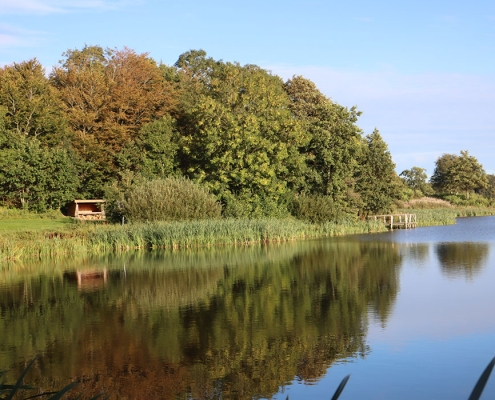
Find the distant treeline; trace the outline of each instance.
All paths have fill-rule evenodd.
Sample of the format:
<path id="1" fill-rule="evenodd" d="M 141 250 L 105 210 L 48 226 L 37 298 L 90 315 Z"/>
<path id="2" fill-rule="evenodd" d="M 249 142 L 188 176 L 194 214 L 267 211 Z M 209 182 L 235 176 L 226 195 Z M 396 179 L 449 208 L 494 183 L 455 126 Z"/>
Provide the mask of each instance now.
<path id="1" fill-rule="evenodd" d="M 138 54 L 130 49 L 107 49 L 97 46 L 87 46 L 80 50 L 67 50 L 59 64 L 48 73 L 36 59 L 16 63 L 0 68 L 0 199 L 5 205 L 39 211 L 59 208 L 74 198 L 122 198 L 128 189 L 143 182 L 171 178 L 186 178 L 209 191 L 221 205 L 221 215 L 231 217 L 281 217 L 291 214 L 307 219 L 336 219 L 348 215 L 364 215 L 390 211 L 395 203 L 433 190 L 417 166 L 399 178 L 391 154 L 377 129 L 366 136 L 357 124 L 360 113 L 356 108 L 343 107 L 322 94 L 312 81 L 297 75 L 285 82 L 279 77 L 255 65 L 242 65 L 209 58 L 203 50 L 191 50 L 181 55 L 173 66 L 157 63 L 146 54 Z M 486 190 L 485 197 L 494 197 L 483 171 L 483 178 L 469 188 L 450 183 L 446 186 L 436 182 L 436 190 L 450 193 Z"/>

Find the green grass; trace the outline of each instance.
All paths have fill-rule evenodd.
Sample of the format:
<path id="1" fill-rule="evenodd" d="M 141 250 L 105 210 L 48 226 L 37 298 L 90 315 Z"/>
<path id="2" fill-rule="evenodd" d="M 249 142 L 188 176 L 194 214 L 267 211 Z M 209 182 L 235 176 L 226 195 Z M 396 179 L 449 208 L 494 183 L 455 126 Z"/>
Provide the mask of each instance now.
<path id="1" fill-rule="evenodd" d="M 363 221 L 351 219 L 320 224 L 314 224 L 294 219 L 223 219 L 171 222 L 136 223 L 123 226 L 110 224 L 74 223 L 72 219 L 53 212 L 45 215 L 32 214 L 21 211 L 10 215 L 0 208 L 0 265 L 15 260 L 32 259 L 36 260 L 72 257 L 83 254 L 102 254 L 106 252 L 120 252 L 133 249 L 186 248 L 232 245 L 238 246 L 256 243 L 293 241 L 308 238 L 324 237 L 385 231 L 386 229 L 380 221 Z M 396 212 L 416 213 L 418 226 L 446 225 L 455 223 L 456 217 L 487 215 L 495 215 L 495 208 L 457 207 L 429 209 L 417 209 L 407 208 Z"/>
<path id="2" fill-rule="evenodd" d="M 14 260 L 29 259 L 41 259 L 74 256 L 81 254 L 101 254 L 107 252 L 119 252 L 133 249 L 186 248 L 232 245 L 239 246 L 257 243 L 290 241 L 309 238 L 384 231 L 385 227 L 380 222 L 352 220 L 339 223 L 313 224 L 294 219 L 262 219 L 258 220 L 240 219 L 218 219 L 194 221 L 139 223 L 122 226 L 118 225 L 99 225 L 83 223 L 77 224 L 65 224 L 61 229 L 27 230 L 9 231 L 4 233 L 0 232 L 0 263 Z"/>
<path id="3" fill-rule="evenodd" d="M 0 233 L 9 232 L 17 232 L 31 230 L 35 231 L 48 230 L 55 230 L 62 229 L 69 224 L 72 224 L 72 220 L 68 217 L 63 217 L 58 219 L 20 219 L 0 220 Z"/>
<path id="4" fill-rule="evenodd" d="M 394 212 L 397 213 L 405 213 L 416 214 L 418 226 L 452 225 L 456 223 L 456 218 L 461 217 L 482 216 L 495 215 L 495 208 L 479 207 L 463 207 L 457 206 L 455 207 L 425 209 L 427 208 L 420 208 L 416 209 L 412 208 L 399 209 Z"/>
<path id="5" fill-rule="evenodd" d="M 55 210 L 40 214 L 29 212 L 25 210 L 9 209 L 0 207 L 0 233 L 12 232 L 31 231 L 53 230 L 62 229 L 67 225 L 72 224 L 73 220 L 72 218 L 63 216 L 63 214 Z"/>

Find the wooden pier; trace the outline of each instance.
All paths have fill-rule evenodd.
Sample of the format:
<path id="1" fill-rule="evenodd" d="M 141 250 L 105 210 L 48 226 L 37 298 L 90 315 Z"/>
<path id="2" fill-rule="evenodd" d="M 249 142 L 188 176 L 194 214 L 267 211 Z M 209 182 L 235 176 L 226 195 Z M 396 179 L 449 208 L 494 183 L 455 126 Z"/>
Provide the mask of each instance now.
<path id="1" fill-rule="evenodd" d="M 417 223 L 416 214 L 388 214 L 384 215 L 374 215 L 367 218 L 377 220 L 382 220 L 386 226 L 390 228 L 390 230 L 397 229 L 401 229 L 417 228 Z"/>

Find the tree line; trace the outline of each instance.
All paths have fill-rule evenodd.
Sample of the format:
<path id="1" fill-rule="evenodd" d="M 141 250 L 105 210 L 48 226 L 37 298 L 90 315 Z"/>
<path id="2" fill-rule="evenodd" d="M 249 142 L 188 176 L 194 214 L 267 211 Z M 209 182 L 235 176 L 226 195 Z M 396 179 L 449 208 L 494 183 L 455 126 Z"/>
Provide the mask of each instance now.
<path id="1" fill-rule="evenodd" d="M 222 205 L 222 214 L 231 217 L 280 216 L 307 212 L 308 208 L 316 208 L 330 219 L 349 214 L 362 216 L 391 210 L 394 202 L 410 195 L 410 183 L 417 179 L 403 174 L 404 180 L 398 176 L 390 153 L 378 130 L 367 135 L 356 125 L 361 111 L 342 106 L 322 94 L 313 82 L 301 76 L 295 76 L 285 82 L 279 77 L 257 66 L 214 60 L 202 50 L 191 50 L 181 55 L 173 66 L 155 62 L 146 53 L 140 54 L 131 49 L 104 49 L 98 45 L 63 52 L 63 59 L 48 73 L 36 59 L 0 67 L 0 198 L 6 205 L 40 211 L 59 208 L 74 198 L 110 197 L 144 181 L 181 177 L 207 188 Z M 473 187 L 461 187 L 466 193 L 485 187 L 482 179 Z M 456 182 L 443 188 L 461 188 Z"/>
<path id="2" fill-rule="evenodd" d="M 461 150 L 459 155 L 446 153 L 436 159 L 433 175 L 428 179 L 425 168 L 414 167 L 409 170 L 402 171 L 400 175 L 405 185 L 412 191 L 412 195 L 417 197 L 423 195 L 437 195 L 458 204 L 465 203 L 463 204 L 492 205 L 495 195 L 495 175 L 486 173 L 481 165 L 475 157 L 471 156 L 467 150 L 463 151 Z"/>

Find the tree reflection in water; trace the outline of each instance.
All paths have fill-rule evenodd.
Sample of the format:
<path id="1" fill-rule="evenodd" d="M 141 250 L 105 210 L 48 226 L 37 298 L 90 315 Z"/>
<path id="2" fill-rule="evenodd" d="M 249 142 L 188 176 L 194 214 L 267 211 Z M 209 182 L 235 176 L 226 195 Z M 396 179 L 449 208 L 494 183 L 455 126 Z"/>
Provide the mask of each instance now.
<path id="1" fill-rule="evenodd" d="M 1 329 L 5 334 L 1 351 L 1 366 L 19 373 L 35 353 L 41 354 L 30 374 L 29 382 L 45 389 L 58 388 L 75 379 L 82 379 L 77 390 L 87 397 L 103 390 L 113 398 L 237 398 L 270 397 L 295 378 L 307 382 L 317 381 L 335 361 L 366 356 L 371 350 L 366 343 L 367 320 L 368 314 L 385 324 L 398 292 L 398 268 L 401 262 L 398 248 L 388 243 L 330 240 L 288 245 L 259 247 L 258 256 L 253 258 L 243 249 L 236 258 L 233 251 L 220 254 L 216 259 L 205 260 L 191 251 L 189 261 L 181 259 L 185 266 L 173 270 L 174 260 L 179 264 L 177 254 L 163 254 L 154 260 L 144 257 L 140 266 L 135 259 L 124 275 L 110 267 L 105 287 L 82 292 L 75 283 L 61 277 L 34 277 L 0 293 L 0 303 L 2 308 Z"/>
<path id="2" fill-rule="evenodd" d="M 450 243 L 441 243 L 437 244 L 435 250 L 442 269 L 442 273 L 449 278 L 463 277 L 471 279 L 482 270 L 489 253 L 489 246 L 485 243 L 459 242 L 454 242 Z"/>

